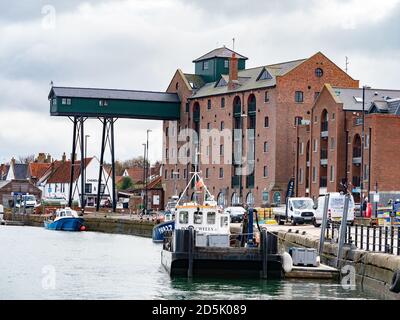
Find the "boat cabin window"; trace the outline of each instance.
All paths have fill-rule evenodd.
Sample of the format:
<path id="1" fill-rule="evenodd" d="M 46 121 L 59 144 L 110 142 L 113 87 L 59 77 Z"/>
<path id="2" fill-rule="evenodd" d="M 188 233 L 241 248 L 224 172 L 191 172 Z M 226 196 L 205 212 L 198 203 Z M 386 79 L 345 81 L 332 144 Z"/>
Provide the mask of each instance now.
<path id="1" fill-rule="evenodd" d="M 66 211 L 66 216 L 71 217 L 72 216 L 72 212 L 70 211 Z"/>
<path id="2" fill-rule="evenodd" d="M 179 223 L 182 224 L 187 224 L 189 219 L 189 215 L 188 211 L 180 211 L 179 214 Z"/>
<path id="3" fill-rule="evenodd" d="M 194 214 L 194 224 L 202 224 L 203 222 L 203 212 L 197 211 Z"/>
<path id="4" fill-rule="evenodd" d="M 207 224 L 215 224 L 216 220 L 216 213 L 214 212 L 208 212 L 207 215 Z"/>
<path id="5" fill-rule="evenodd" d="M 220 224 L 221 228 L 227 227 L 229 222 L 228 221 L 228 217 L 226 216 L 221 216 L 220 220 Z"/>

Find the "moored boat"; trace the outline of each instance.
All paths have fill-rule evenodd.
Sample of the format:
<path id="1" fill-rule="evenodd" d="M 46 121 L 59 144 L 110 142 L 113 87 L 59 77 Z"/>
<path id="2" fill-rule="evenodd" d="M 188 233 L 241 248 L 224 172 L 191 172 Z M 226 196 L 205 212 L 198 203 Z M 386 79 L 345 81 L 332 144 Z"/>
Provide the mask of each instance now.
<path id="1" fill-rule="evenodd" d="M 59 209 L 55 212 L 55 216 L 54 220 L 50 219 L 44 221 L 44 227 L 50 230 L 73 231 L 83 231 L 87 228 L 84 226 L 84 222 L 83 218 L 79 217 L 78 213 L 70 208 L 65 208 Z"/>

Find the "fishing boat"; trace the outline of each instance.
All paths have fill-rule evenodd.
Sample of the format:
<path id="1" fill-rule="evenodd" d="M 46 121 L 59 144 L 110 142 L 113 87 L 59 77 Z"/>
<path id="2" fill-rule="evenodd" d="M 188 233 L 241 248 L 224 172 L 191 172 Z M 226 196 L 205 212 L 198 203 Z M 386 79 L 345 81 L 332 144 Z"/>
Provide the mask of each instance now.
<path id="1" fill-rule="evenodd" d="M 44 221 L 44 228 L 51 230 L 74 231 L 83 231 L 87 229 L 84 225 L 84 220 L 80 217 L 76 211 L 71 209 L 72 208 L 66 208 L 58 209 L 55 213 L 55 219 L 49 219 Z"/>
<path id="2" fill-rule="evenodd" d="M 216 201 L 204 183 L 199 172 L 193 172 L 193 175 L 182 194 L 184 195 L 194 179 L 195 191 L 195 198 L 190 202 L 181 203 L 183 196 L 179 200 L 176 206 L 175 219 L 175 227 L 173 231 L 167 231 L 164 235 L 163 249 L 161 253 L 161 263 L 171 277 L 176 276 L 206 276 L 263 277 L 281 278 L 282 274 L 282 257 L 277 251 L 277 240 L 276 236 L 264 230 L 261 234 L 260 246 L 253 245 L 252 219 L 246 234 L 249 241 L 243 246 L 237 246 L 237 240 L 238 234 L 231 234 L 230 225 L 230 217 Z M 253 216 L 253 209 L 248 214 Z"/>
<path id="3" fill-rule="evenodd" d="M 174 215 L 171 211 L 166 211 L 164 215 L 164 221 L 154 226 L 152 232 L 152 238 L 153 242 L 158 243 L 160 243 L 164 242 L 164 234 L 170 231 L 173 231 L 175 227 L 175 222 Z"/>

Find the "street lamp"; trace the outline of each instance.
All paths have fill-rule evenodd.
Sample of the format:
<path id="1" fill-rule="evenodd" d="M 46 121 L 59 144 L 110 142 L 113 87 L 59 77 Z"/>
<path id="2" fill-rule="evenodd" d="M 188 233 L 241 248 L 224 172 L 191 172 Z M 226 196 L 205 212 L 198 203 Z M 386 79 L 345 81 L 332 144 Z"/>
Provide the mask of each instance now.
<path id="1" fill-rule="evenodd" d="M 143 166 L 143 183 L 145 183 L 146 175 L 145 169 L 146 167 L 146 143 L 141 144 L 143 145 L 144 149 Z M 143 192 L 142 190 L 143 203 L 142 210 L 144 215 L 145 211 L 144 211 L 145 209 L 145 196 Z"/>
<path id="2" fill-rule="evenodd" d="M 86 163 L 85 164 L 87 157 L 87 139 L 91 136 L 89 135 L 85 135 L 85 154 L 84 158 L 85 157 L 82 161 L 84 161 L 84 167 Z M 84 173 L 85 189 L 86 189 L 86 169 L 85 167 Z M 85 191 L 85 206 L 87 203 L 87 199 L 86 190 Z"/>
<path id="3" fill-rule="evenodd" d="M 370 88 L 372 88 L 366 85 L 365 85 L 361 88 L 363 89 L 362 106 L 362 125 L 361 146 L 361 172 L 360 193 L 360 216 L 363 217 L 363 206 L 364 198 L 363 194 L 364 182 L 364 157 L 365 137 L 365 90 Z"/>
<path id="4" fill-rule="evenodd" d="M 147 215 L 148 197 L 148 188 L 149 164 L 149 159 L 148 161 L 149 153 L 149 133 L 153 131 L 149 129 L 147 129 L 147 133 L 146 148 L 146 152 L 145 171 L 146 175 L 145 180 L 145 212 Z"/>

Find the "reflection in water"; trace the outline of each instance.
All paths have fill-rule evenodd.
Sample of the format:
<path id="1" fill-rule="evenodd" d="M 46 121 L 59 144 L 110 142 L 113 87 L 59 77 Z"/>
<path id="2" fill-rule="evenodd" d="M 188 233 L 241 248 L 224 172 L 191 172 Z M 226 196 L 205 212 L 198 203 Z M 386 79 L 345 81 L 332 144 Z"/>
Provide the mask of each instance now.
<path id="1" fill-rule="evenodd" d="M 85 232 L 75 233 L 51 231 L 41 228 L 0 226 L 0 271 L 0 299 L 172 299 L 176 300 L 201 299 L 219 300 L 228 299 L 346 299 L 371 299 L 372 297 L 360 291 L 344 290 L 339 284 L 329 281 L 315 281 L 311 282 L 295 280 L 254 280 L 198 278 L 189 281 L 184 278 L 170 279 L 160 263 L 160 255 L 161 245 L 154 244 L 150 239 L 130 236 Z"/>

